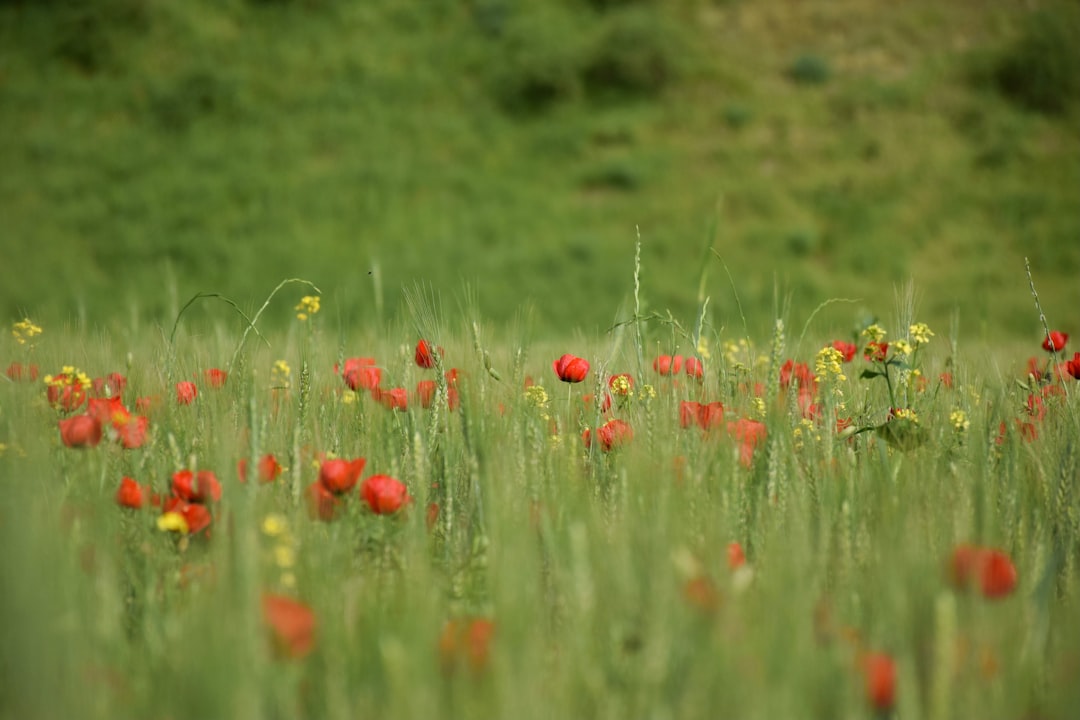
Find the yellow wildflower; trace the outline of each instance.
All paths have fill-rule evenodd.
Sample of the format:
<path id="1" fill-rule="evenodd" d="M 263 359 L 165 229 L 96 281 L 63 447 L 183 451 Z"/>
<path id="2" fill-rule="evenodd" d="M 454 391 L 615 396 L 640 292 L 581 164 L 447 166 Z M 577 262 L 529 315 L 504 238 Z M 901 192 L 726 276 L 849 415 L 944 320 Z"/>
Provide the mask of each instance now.
<path id="1" fill-rule="evenodd" d="M 264 534 L 271 537 L 277 537 L 287 532 L 288 528 L 287 519 L 282 515 L 273 513 L 266 516 L 263 520 L 261 528 Z"/>
<path id="2" fill-rule="evenodd" d="M 302 321 L 306 321 L 310 316 L 318 313 L 320 309 L 320 300 L 319 296 L 304 296 L 294 308 L 297 312 L 296 318 Z"/>
<path id="3" fill-rule="evenodd" d="M 915 323 L 910 326 L 909 330 L 909 334 L 913 343 L 917 347 L 928 343 L 934 335 L 926 323 Z"/>
<path id="4" fill-rule="evenodd" d="M 911 354 L 913 350 L 912 346 L 905 340 L 900 339 L 893 342 L 890 347 L 896 354 L 906 356 Z"/>
<path id="5" fill-rule="evenodd" d="M 532 385 L 526 388 L 525 393 L 526 400 L 535 407 L 540 408 L 546 408 L 549 401 L 548 395 L 544 387 L 539 385 Z"/>
<path id="6" fill-rule="evenodd" d="M 960 409 L 953 410 L 949 417 L 950 424 L 952 425 L 957 432 L 963 432 L 968 430 L 970 426 L 970 421 L 964 411 Z"/>
<path id="7" fill-rule="evenodd" d="M 703 360 L 707 360 L 711 357 L 708 340 L 705 336 L 701 336 L 697 345 L 697 353 Z"/>
<path id="8" fill-rule="evenodd" d="M 285 569 L 292 568 L 295 564 L 296 558 L 296 554 L 293 548 L 288 545 L 281 544 L 276 546 L 273 551 L 275 564 L 280 568 Z"/>
<path id="9" fill-rule="evenodd" d="M 846 381 L 846 377 L 843 372 L 842 366 L 843 360 L 843 353 L 832 346 L 826 346 L 817 353 L 815 360 L 815 376 L 819 381 L 823 381 L 830 375 L 839 381 Z"/>
<path id="10" fill-rule="evenodd" d="M 43 332 L 42 328 L 38 326 L 27 317 L 22 320 L 13 324 L 12 330 L 12 334 L 18 344 L 23 345 L 29 340 Z"/>
<path id="11" fill-rule="evenodd" d="M 879 343 L 884 339 L 887 333 L 880 325 L 873 323 L 862 331 L 862 335 L 868 338 L 872 342 Z"/>
<path id="12" fill-rule="evenodd" d="M 187 534 L 189 531 L 189 527 L 185 519 L 180 513 L 172 512 L 167 512 L 159 516 L 156 523 L 159 530 L 164 531 L 172 531 Z"/>

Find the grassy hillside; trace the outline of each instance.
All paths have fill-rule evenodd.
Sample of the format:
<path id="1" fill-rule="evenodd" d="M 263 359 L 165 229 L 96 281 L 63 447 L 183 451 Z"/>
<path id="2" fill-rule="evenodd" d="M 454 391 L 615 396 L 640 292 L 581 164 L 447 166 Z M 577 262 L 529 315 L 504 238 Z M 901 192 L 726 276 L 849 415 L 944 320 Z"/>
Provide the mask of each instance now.
<path id="1" fill-rule="evenodd" d="M 1040 333 L 1022 265 L 1029 256 L 1047 311 L 1062 323 L 1076 305 L 1080 249 L 1080 139 L 1076 133 L 1074 4 L 1043 2 L 988 8 L 983 3 L 765 2 L 440 1 L 405 10 L 390 2 L 147 0 L 16 2 L 0 2 L 0 305 L 7 315 L 128 323 L 133 313 L 165 323 L 193 292 L 213 290 L 253 306 L 283 277 L 302 276 L 321 286 L 330 311 L 361 323 L 397 312 L 401 287 L 423 281 L 450 298 L 470 281 L 486 318 L 505 320 L 530 303 L 542 332 L 606 328 L 630 291 L 637 229 L 643 240 L 643 297 L 649 309 L 693 317 L 703 253 L 710 245 L 705 288 L 715 325 L 738 326 L 734 289 L 754 330 L 764 328 L 784 303 L 799 323 L 826 297 L 862 298 L 861 304 L 831 307 L 832 320 L 846 328 L 858 311 L 887 312 L 896 285 L 914 277 L 928 323 L 945 328 L 956 310 L 967 333 L 1029 340 Z"/>

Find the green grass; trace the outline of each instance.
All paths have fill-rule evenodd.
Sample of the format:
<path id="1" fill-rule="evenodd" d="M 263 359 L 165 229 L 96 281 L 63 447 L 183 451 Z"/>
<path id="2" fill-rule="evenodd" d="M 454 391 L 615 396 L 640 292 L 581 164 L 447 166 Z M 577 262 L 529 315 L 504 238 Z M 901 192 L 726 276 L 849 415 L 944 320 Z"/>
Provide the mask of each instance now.
<path id="1" fill-rule="evenodd" d="M 2 357 L 38 363 L 44 375 L 72 363 L 96 377 L 118 369 L 129 377 L 123 400 L 159 395 L 147 444 L 126 452 L 107 440 L 85 451 L 63 447 L 43 384 L 0 381 L 0 548 L 0 616 L 8 618 L 0 651 L 0 717 L 600 717 L 873 717 L 859 667 L 862 652 L 886 652 L 896 661 L 896 714 L 946 718 L 1070 717 L 1077 702 L 1080 534 L 1075 439 L 1080 421 L 1076 381 L 1066 377 L 1063 395 L 1049 395 L 1032 443 L 1012 431 L 997 445 L 998 425 L 1025 418 L 1026 392 L 1017 383 L 1030 348 L 989 353 L 940 327 L 918 361 L 930 383 L 924 393 L 906 392 L 925 432 L 925 444 L 903 453 L 871 431 L 843 440 L 831 423 L 801 423 L 795 393 L 778 387 L 778 366 L 787 356 L 813 364 L 816 349 L 846 332 L 823 308 L 807 331 L 792 323 L 773 336 L 750 333 L 751 353 L 729 352 L 744 333 L 704 327 L 711 352 L 702 381 L 658 376 L 650 367 L 655 351 L 671 352 L 671 328 L 656 320 L 609 335 L 583 334 L 557 342 L 532 340 L 528 322 L 492 323 L 470 292 L 458 307 L 427 288 L 408 291 L 409 316 L 376 326 L 333 314 L 332 294 L 309 323 L 290 320 L 289 307 L 307 288 L 287 285 L 262 317 L 269 348 L 250 335 L 223 389 L 212 389 L 201 380 L 208 367 L 227 367 L 241 337 L 231 309 L 213 298 L 199 300 L 183 315 L 173 342 L 139 324 L 140 311 L 114 332 L 46 325 L 31 351 L 4 334 Z M 388 411 L 362 392 L 354 398 L 331 368 L 348 356 L 374 356 L 384 369 L 384 387 L 406 387 L 439 374 L 414 365 L 413 350 L 418 331 L 445 349 L 441 368 L 459 368 L 459 409 Z M 181 539 L 154 526 L 160 510 L 121 510 L 112 497 L 125 474 L 168 494 L 171 474 L 183 467 L 214 470 L 224 489 L 208 537 Z M 304 489 L 318 477 L 318 453 L 367 458 L 364 476 L 385 472 L 405 482 L 415 502 L 398 517 L 367 512 L 354 492 L 334 523 L 309 518 Z M 955 545 L 967 542 L 1002 548 L 1017 566 L 1019 584 L 1007 598 L 992 600 L 950 587 L 945 567 Z M 314 650 L 300 660 L 276 657 L 261 618 L 260 594 L 282 591 L 309 604 L 319 622 Z M 603 418 L 584 398 L 621 370 L 635 375 L 635 400 L 614 412 L 634 428 L 633 441 L 609 454 L 585 451 L 578 432 Z M 444 670 L 438 644 L 448 619 L 479 616 L 496 624 L 485 671 Z M 768 436 L 745 466 L 731 432 L 679 428 L 682 400 L 723 401 L 726 419 L 761 417 Z M 857 428 L 883 424 L 890 401 L 880 380 L 859 380 L 868 363 L 857 358 L 834 394 L 822 385 L 825 418 L 839 399 Z M 236 461 L 273 451 L 287 470 L 271 485 L 236 481 Z M 580 386 L 556 382 L 550 362 L 566 351 L 588 358 L 593 370 Z M 892 341 L 919 315 L 905 295 L 885 326 Z M 685 585 L 696 578 L 717 593 L 705 609 L 689 599 Z M 194 405 L 176 405 L 173 384 L 186 378 L 200 385 Z M 749 568 L 733 573 L 726 561 L 730 541 L 744 546 Z M 521 391 L 526 376 L 547 389 L 548 403 L 539 408 Z M 291 542 L 262 532 L 269 514 L 285 518 Z M 272 371 L 277 359 L 291 365 L 288 389 Z M 954 429 L 949 416 L 959 408 L 971 422 L 966 432 Z M 296 552 L 291 568 L 274 559 L 281 543 Z M 441 506 L 433 529 L 424 524 L 429 502 Z M 756 381 L 765 387 L 760 408 L 748 390 Z M 956 381 L 952 389 L 935 381 L 948 368 Z"/>
<path id="2" fill-rule="evenodd" d="M 1051 115 L 1013 105 L 975 70 L 1012 49 L 1028 16 L 1024 9 L 922 2 L 887 8 L 859 0 L 803 8 L 779 2 L 593 4 L 551 1 L 524 10 L 511 3 L 433 3 L 408 11 L 383 3 L 304 2 L 148 3 L 113 0 L 90 7 L 58 1 L 0 6 L 0 154 L 3 159 L 0 301 L 7 316 L 126 325 L 135 307 L 146 324 L 169 322 L 179 297 L 214 289 L 249 307 L 281 276 L 307 276 L 333 295 L 342 316 L 389 323 L 400 305 L 400 288 L 422 280 L 449 295 L 467 281 L 477 288 L 486 317 L 507 322 L 524 306 L 535 306 L 536 331 L 552 338 L 578 327 L 589 333 L 609 327 L 622 300 L 638 228 L 644 241 L 643 296 L 651 308 L 687 316 L 697 304 L 696 288 L 682 282 L 697 271 L 702 244 L 710 241 L 731 269 L 751 326 L 766 334 L 780 298 L 790 297 L 795 323 L 828 296 L 861 297 L 867 309 L 889 300 L 894 287 L 915 276 L 933 299 L 922 314 L 940 327 L 958 310 L 968 334 L 990 341 L 1038 337 L 1021 279 L 1024 256 L 1029 257 L 1051 316 L 1066 313 L 1080 258 L 1080 220 L 1073 197 L 1079 173 L 1074 103 Z M 716 265 L 707 286 L 716 325 L 733 326 L 732 287 Z M 794 83 L 787 72 L 801 57 L 821 59 L 829 71 L 819 84 Z M 533 98 L 531 106 L 508 104 L 507 87 Z M 1045 1 L 1038 8 L 1054 14 L 1064 5 Z"/>

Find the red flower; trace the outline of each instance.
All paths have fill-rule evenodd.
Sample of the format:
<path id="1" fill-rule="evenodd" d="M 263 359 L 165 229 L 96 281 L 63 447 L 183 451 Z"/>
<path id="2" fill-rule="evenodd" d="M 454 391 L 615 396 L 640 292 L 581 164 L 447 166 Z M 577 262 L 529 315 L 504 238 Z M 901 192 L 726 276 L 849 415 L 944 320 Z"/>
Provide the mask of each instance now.
<path id="1" fill-rule="evenodd" d="M 317 518 L 326 522 L 333 521 L 338 508 L 341 504 L 341 498 L 330 491 L 321 482 L 317 481 L 309 485 L 306 492 L 309 514 L 313 519 Z"/>
<path id="2" fill-rule="evenodd" d="M 565 354 L 557 360 L 553 362 L 553 369 L 561 381 L 569 383 L 578 383 L 583 381 L 588 373 L 590 366 L 588 361 L 570 354 Z"/>
<path id="3" fill-rule="evenodd" d="M 279 476 L 283 469 L 273 454 L 267 453 L 262 456 L 257 465 L 257 472 L 260 480 L 264 483 L 270 483 Z M 247 459 L 243 458 L 238 461 L 237 466 L 238 475 L 240 482 L 246 482 L 247 478 Z"/>
<path id="4" fill-rule="evenodd" d="M 194 473 L 190 470 L 185 469 L 172 474 L 172 490 L 173 496 L 186 502 L 197 503 L 216 502 L 220 500 L 222 490 L 219 482 L 213 472 L 205 470 Z"/>
<path id="5" fill-rule="evenodd" d="M 176 395 L 178 404 L 185 405 L 191 404 L 195 399 L 197 395 L 197 389 L 194 383 L 189 381 L 181 381 L 176 384 Z"/>
<path id="6" fill-rule="evenodd" d="M 700 403 L 693 401 L 683 401 L 680 405 L 679 415 L 680 417 L 680 424 L 683 429 L 686 429 L 697 423 L 702 405 Z"/>
<path id="7" fill-rule="evenodd" d="M 395 388 L 384 391 L 377 388 L 371 391 L 372 397 L 383 404 L 384 407 L 391 410 L 407 410 L 408 400 L 408 396 L 407 391 L 403 388 Z"/>
<path id="8" fill-rule="evenodd" d="M 451 673 L 461 662 L 465 662 L 473 673 L 482 673 L 489 663 L 490 648 L 495 629 L 495 623 L 488 618 L 450 619 L 444 626 L 439 639 L 439 653 L 444 672 Z"/>
<path id="9" fill-rule="evenodd" d="M 894 660 L 888 655 L 884 653 L 871 652 L 865 655 L 862 662 L 867 700 L 876 711 L 885 712 L 891 709 L 895 703 L 896 681 L 896 669 Z"/>
<path id="10" fill-rule="evenodd" d="M 741 418 L 736 421 L 728 423 L 728 432 L 740 442 L 740 462 L 747 467 L 751 465 L 755 448 L 766 436 L 766 425 L 759 421 Z"/>
<path id="11" fill-rule="evenodd" d="M 674 375 L 678 373 L 682 367 L 683 359 L 682 355 L 661 355 L 654 360 L 653 366 L 655 371 L 661 375 Z"/>
<path id="12" fill-rule="evenodd" d="M 93 416 L 85 414 L 58 421 L 62 443 L 68 447 L 79 448 L 96 446 L 100 442 L 102 435 L 102 427 L 100 422 Z"/>
<path id="13" fill-rule="evenodd" d="M 951 389 L 953 386 L 954 382 L 952 374 L 948 372 L 944 372 L 939 375 L 939 380 L 944 387 Z"/>
<path id="14" fill-rule="evenodd" d="M 365 466 L 366 458 L 357 458 L 351 461 L 340 459 L 327 460 L 320 466 L 319 481 L 325 489 L 335 494 L 340 495 L 348 492 L 356 485 Z"/>
<path id="15" fill-rule="evenodd" d="M 128 414 L 121 423 L 114 420 L 114 427 L 117 433 L 118 438 L 125 449 L 133 449 L 141 447 L 145 442 L 148 430 L 149 420 L 146 416 L 137 416 Z"/>
<path id="16" fill-rule="evenodd" d="M 1080 352 L 1076 352 L 1073 358 L 1065 363 L 1067 373 L 1076 379 L 1080 379 Z"/>
<path id="17" fill-rule="evenodd" d="M 730 542 L 727 547 L 727 557 L 730 570 L 735 570 L 744 565 L 746 561 L 744 550 L 739 542 Z"/>
<path id="18" fill-rule="evenodd" d="M 387 475 L 372 475 L 365 479 L 360 488 L 360 494 L 374 513 L 379 514 L 391 514 L 395 513 L 411 500 L 405 484 Z"/>
<path id="19" fill-rule="evenodd" d="M 612 394 L 624 397 L 631 394 L 634 384 L 633 377 L 627 373 L 622 373 L 610 376 L 608 384 Z"/>
<path id="20" fill-rule="evenodd" d="M 684 429 L 696 424 L 704 430 L 708 430 L 719 425 L 723 421 L 724 407 L 720 401 L 704 404 L 691 401 L 683 401 L 680 406 L 680 424 Z"/>
<path id="21" fill-rule="evenodd" d="M 421 339 L 417 344 L 414 357 L 416 365 L 422 368 L 429 369 L 435 367 L 435 359 L 434 354 L 438 354 L 440 358 L 443 354 L 443 350 L 440 346 L 433 353 L 433 349 L 428 341 Z"/>
<path id="22" fill-rule="evenodd" d="M 313 649 L 315 641 L 316 619 L 313 610 L 304 603 L 285 596 L 267 593 L 262 596 L 262 609 L 264 622 L 270 633 L 275 651 L 282 656 L 296 659 L 304 657 Z"/>
<path id="23" fill-rule="evenodd" d="M 951 583 L 961 591 L 976 586 L 983 596 L 989 599 L 998 599 L 1006 596 L 1014 590 L 1018 581 L 1017 570 L 1007 555 L 1000 550 L 965 544 L 961 544 L 954 549 L 949 566 Z"/>
<path id="24" fill-rule="evenodd" d="M 858 349 L 856 344 L 847 342 L 840 340 L 836 340 L 830 346 L 841 353 L 843 357 L 843 362 L 847 363 L 853 361 Z"/>
<path id="25" fill-rule="evenodd" d="M 632 427 L 626 422 L 617 418 L 613 418 L 596 430 L 596 434 L 599 438 L 601 450 L 606 453 L 611 451 L 629 442 L 633 437 Z M 586 429 L 583 434 L 583 439 L 587 448 L 591 447 L 592 437 L 590 430 Z"/>
<path id="26" fill-rule="evenodd" d="M 683 585 L 683 596 L 687 603 L 704 613 L 713 613 L 720 607 L 721 597 L 712 580 L 706 575 L 698 575 L 685 581 Z"/>
<path id="27" fill-rule="evenodd" d="M 870 341 L 864 351 L 864 358 L 869 361 L 882 362 L 886 360 L 889 344 L 884 342 L 878 342 Z"/>
<path id="28" fill-rule="evenodd" d="M 699 379 L 703 377 L 703 367 L 701 361 L 695 357 L 689 357 L 685 359 L 685 373 L 689 376 Z"/>
<path id="29" fill-rule="evenodd" d="M 363 357 L 365 358 L 350 358 L 345 361 L 342 376 L 346 384 L 351 390 L 356 391 L 363 389 L 371 391 L 377 389 L 381 381 L 381 368 L 375 367 L 376 359 Z"/>
<path id="30" fill-rule="evenodd" d="M 220 388 L 225 385 L 227 378 L 227 373 L 221 369 L 215 368 L 205 370 L 204 375 L 208 385 L 213 388 Z"/>
<path id="31" fill-rule="evenodd" d="M 1042 343 L 1042 348 L 1048 352 L 1060 352 L 1068 341 L 1069 335 L 1055 330 L 1050 332 L 1044 339 Z"/>
<path id="32" fill-rule="evenodd" d="M 793 359 L 788 359 L 781 368 L 780 375 L 780 386 L 787 389 L 791 384 L 792 379 L 795 379 L 799 388 L 812 388 L 817 382 L 807 364 L 802 362 L 796 363 Z"/>
<path id="33" fill-rule="evenodd" d="M 147 413 L 151 413 L 156 410 L 161 406 L 162 399 L 160 395 L 156 395 L 152 396 L 145 396 L 137 397 L 135 403 L 135 408 L 137 412 Z"/>
<path id="34" fill-rule="evenodd" d="M 200 503 L 189 502 L 179 497 L 173 496 L 166 501 L 162 509 L 164 514 L 171 512 L 178 513 L 184 520 L 191 535 L 199 533 L 210 526 L 212 518 L 206 506 Z"/>
<path id="35" fill-rule="evenodd" d="M 433 402 L 437 388 L 436 382 L 432 380 L 423 380 L 418 383 L 416 390 L 417 397 L 422 407 L 426 409 L 430 408 Z"/>
<path id="36" fill-rule="evenodd" d="M 1043 420 L 1047 412 L 1044 400 L 1041 395 L 1029 394 L 1026 403 L 1026 411 L 1029 416 L 1039 421 Z"/>
<path id="37" fill-rule="evenodd" d="M 129 477 L 123 477 L 116 494 L 116 501 L 120 506 L 135 509 L 139 509 L 143 506 L 144 500 L 142 487 L 133 479 Z"/>
<path id="38" fill-rule="evenodd" d="M 33 381 L 37 380 L 39 373 L 39 369 L 37 365 L 33 364 L 25 366 L 18 362 L 12 362 L 5 371 L 8 378 L 14 381 Z"/>
<path id="39" fill-rule="evenodd" d="M 94 397 L 104 397 L 117 396 L 122 394 L 127 384 L 127 379 L 118 372 L 114 372 L 104 377 L 94 378 L 91 383 Z"/>
<path id="40" fill-rule="evenodd" d="M 61 373 L 52 378 L 47 389 L 47 399 L 55 407 L 59 407 L 68 412 L 75 410 L 85 403 L 87 399 L 87 386 L 82 383 L 79 378 L 65 373 Z M 49 375 L 45 379 L 49 381 Z"/>
<path id="41" fill-rule="evenodd" d="M 87 414 L 93 416 L 102 426 L 109 425 L 120 425 L 126 422 L 130 415 L 129 411 L 125 408 L 119 395 L 107 399 L 99 398 L 89 398 L 87 405 Z"/>

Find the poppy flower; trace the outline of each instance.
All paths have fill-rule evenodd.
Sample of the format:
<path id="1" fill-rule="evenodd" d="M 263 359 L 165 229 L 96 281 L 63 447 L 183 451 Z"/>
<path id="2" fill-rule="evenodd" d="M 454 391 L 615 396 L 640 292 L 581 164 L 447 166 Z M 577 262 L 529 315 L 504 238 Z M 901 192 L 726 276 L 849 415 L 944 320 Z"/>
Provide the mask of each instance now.
<path id="1" fill-rule="evenodd" d="M 165 502 L 162 515 L 158 521 L 159 528 L 167 530 L 177 530 L 191 534 L 198 534 L 210 526 L 212 519 L 211 515 L 207 507 L 200 503 L 189 502 L 174 495 Z M 177 518 L 183 522 L 175 523 L 173 519 Z M 170 514 L 173 518 L 169 518 Z"/>
<path id="2" fill-rule="evenodd" d="M 698 423 L 699 414 L 701 409 L 701 403 L 693 401 L 682 401 L 679 408 L 680 425 L 684 430 Z"/>
<path id="3" fill-rule="evenodd" d="M 830 346 L 841 353 L 843 362 L 847 363 L 852 362 L 857 352 L 858 348 L 856 344 L 847 342 L 840 340 L 836 340 Z"/>
<path id="4" fill-rule="evenodd" d="M 747 467 L 751 466 L 755 449 L 765 438 L 767 430 L 765 424 L 759 421 L 744 418 L 740 418 L 736 421 L 727 424 L 728 433 L 740 441 L 740 463 Z"/>
<path id="5" fill-rule="evenodd" d="M 37 365 L 33 364 L 25 366 L 18 362 L 12 362 L 5 371 L 8 378 L 14 381 L 36 381 L 39 374 L 39 369 Z"/>
<path id="6" fill-rule="evenodd" d="M 359 357 L 345 359 L 342 375 L 344 381 L 351 390 L 358 391 L 362 389 L 371 391 L 377 389 L 380 383 L 382 370 L 377 366 L 374 358 Z"/>
<path id="7" fill-rule="evenodd" d="M 372 475 L 365 479 L 361 485 L 360 494 L 373 512 L 381 515 L 395 513 L 412 500 L 408 493 L 405 484 L 387 475 Z"/>
<path id="8" fill-rule="evenodd" d="M 1069 335 L 1056 330 L 1049 332 L 1047 336 L 1043 339 L 1042 348 L 1048 352 L 1058 352 L 1062 350 L 1068 341 Z"/>
<path id="9" fill-rule="evenodd" d="M 307 605 L 297 600 L 285 596 L 267 593 L 262 596 L 262 610 L 264 622 L 270 633 L 275 652 L 284 657 L 299 659 L 310 653 L 314 647 L 317 622 L 313 610 Z"/>
<path id="10" fill-rule="evenodd" d="M 792 359 L 788 359 L 781 368 L 780 375 L 780 384 L 782 388 L 788 388 L 794 379 L 799 388 L 810 388 L 816 384 L 816 379 L 806 363 L 796 362 Z"/>
<path id="11" fill-rule="evenodd" d="M 488 667 L 491 643 L 495 632 L 495 622 L 487 618 L 456 618 L 446 622 L 440 635 L 438 644 L 440 659 L 444 672 L 449 673 L 454 671 L 463 661 L 474 674 L 479 674 Z"/>
<path id="12" fill-rule="evenodd" d="M 727 557 L 729 568 L 734 571 L 746 563 L 745 553 L 740 543 L 732 541 L 727 547 Z"/>
<path id="13" fill-rule="evenodd" d="M 403 388 L 395 388 L 388 390 L 382 390 L 377 388 L 371 391 L 372 397 L 379 402 L 386 408 L 390 410 L 407 410 L 408 402 L 408 392 Z"/>
<path id="14" fill-rule="evenodd" d="M 176 396 L 178 404 L 185 405 L 193 403 L 197 396 L 197 389 L 195 384 L 190 381 L 181 381 L 176 384 Z"/>
<path id="15" fill-rule="evenodd" d="M 208 385 L 212 388 L 220 388 L 225 385 L 227 378 L 227 373 L 221 369 L 215 368 L 212 368 L 205 370 L 204 375 Z"/>
<path id="16" fill-rule="evenodd" d="M 685 359 L 685 372 L 687 376 L 699 379 L 703 377 L 703 366 L 700 360 L 695 357 L 689 357 Z"/>
<path id="17" fill-rule="evenodd" d="M 126 377 L 116 371 L 104 377 L 100 377 L 92 379 L 92 390 L 95 397 L 104 398 L 121 395 L 126 387 L 127 383 Z"/>
<path id="18" fill-rule="evenodd" d="M 684 581 L 682 590 L 683 596 L 687 603 L 703 613 L 710 614 L 714 612 L 719 608 L 721 600 L 720 594 L 716 588 L 715 583 L 706 575 L 701 574 Z"/>
<path id="19" fill-rule="evenodd" d="M 127 414 L 123 420 L 118 422 L 114 419 L 113 425 L 122 446 L 126 449 L 135 449 L 140 447 L 145 443 L 148 431 L 149 421 L 147 417 Z"/>
<path id="20" fill-rule="evenodd" d="M 141 509 L 144 503 L 143 489 L 135 480 L 129 477 L 123 477 L 116 494 L 116 501 L 120 506 L 133 509 Z"/>
<path id="21" fill-rule="evenodd" d="M 321 482 L 317 481 L 307 487 L 306 494 L 309 514 L 312 519 L 319 519 L 326 522 L 330 522 L 335 518 L 338 508 L 342 502 L 341 498 L 330 491 Z"/>
<path id="22" fill-rule="evenodd" d="M 319 482 L 330 492 L 339 495 L 349 492 L 356 485 L 365 466 L 367 460 L 361 457 L 350 461 L 335 459 L 325 461 L 320 465 Z"/>
<path id="23" fill-rule="evenodd" d="M 130 415 L 129 411 L 125 408 L 119 395 L 109 398 L 89 398 L 87 405 L 87 414 L 93 416 L 102 426 L 118 424 L 124 424 Z"/>
<path id="24" fill-rule="evenodd" d="M 1018 580 L 1017 570 L 1007 554 L 1000 550 L 967 544 L 961 544 L 955 548 L 950 559 L 949 569 L 950 579 L 955 588 L 962 590 L 976 587 L 983 596 L 989 599 L 997 599 L 1009 595 L 1016 587 Z"/>
<path id="25" fill-rule="evenodd" d="M 94 416 L 83 414 L 62 420 L 58 423 L 62 442 L 65 446 L 74 448 L 91 447 L 99 445 L 102 435 L 102 425 Z"/>
<path id="26" fill-rule="evenodd" d="M 430 369 L 435 367 L 436 353 L 441 357 L 443 353 L 441 346 L 434 350 L 428 341 L 421 339 L 416 346 L 414 358 L 416 365 L 425 369 Z"/>
<path id="27" fill-rule="evenodd" d="M 889 344 L 885 342 L 870 341 L 864 351 L 864 358 L 869 361 L 876 362 L 883 362 L 886 360 Z"/>
<path id="28" fill-rule="evenodd" d="M 894 660 L 888 654 L 877 652 L 869 652 L 862 658 L 862 668 L 865 680 L 865 689 L 867 700 L 874 709 L 880 712 L 889 711 L 895 703 L 896 685 L 896 668 Z"/>
<path id="29" fill-rule="evenodd" d="M 426 409 L 430 408 L 434 400 L 437 386 L 434 380 L 424 380 L 417 383 L 416 394 L 418 399 L 422 407 Z"/>
<path id="30" fill-rule="evenodd" d="M 82 406 L 88 398 L 88 391 L 93 383 L 83 374 L 69 368 L 72 372 L 63 372 L 55 376 L 47 375 L 44 379 L 47 385 L 47 399 L 54 407 L 58 407 L 65 411 L 70 412 Z"/>
<path id="31" fill-rule="evenodd" d="M 568 383 L 578 383 L 584 380 L 589 370 L 590 366 L 588 361 L 570 354 L 564 354 L 557 360 L 553 362 L 553 369 L 561 381 Z"/>
<path id="32" fill-rule="evenodd" d="M 283 469 L 273 454 L 267 453 L 262 456 L 257 465 L 257 473 L 261 482 L 266 483 L 271 482 L 279 476 Z M 238 475 L 240 482 L 246 482 L 247 478 L 247 458 L 241 458 L 237 464 Z"/>
<path id="33" fill-rule="evenodd" d="M 680 355 L 661 355 L 654 360 L 653 367 L 656 372 L 661 375 L 674 375 L 681 371 L 684 358 Z"/>
<path id="34" fill-rule="evenodd" d="M 1080 352 L 1076 352 L 1071 360 L 1066 362 L 1066 372 L 1075 379 L 1080 379 Z"/>
<path id="35" fill-rule="evenodd" d="M 617 418 L 613 418 L 596 430 L 596 434 L 599 439 L 601 451 L 607 453 L 629 442 L 633 437 L 632 427 L 626 422 Z M 587 428 L 582 435 L 586 448 L 591 447 L 592 439 L 592 433 Z"/>
<path id="36" fill-rule="evenodd" d="M 186 502 L 197 503 L 215 502 L 219 501 L 222 493 L 221 485 L 213 472 L 204 470 L 194 473 L 190 470 L 184 469 L 173 474 L 171 487 L 174 497 Z"/>

